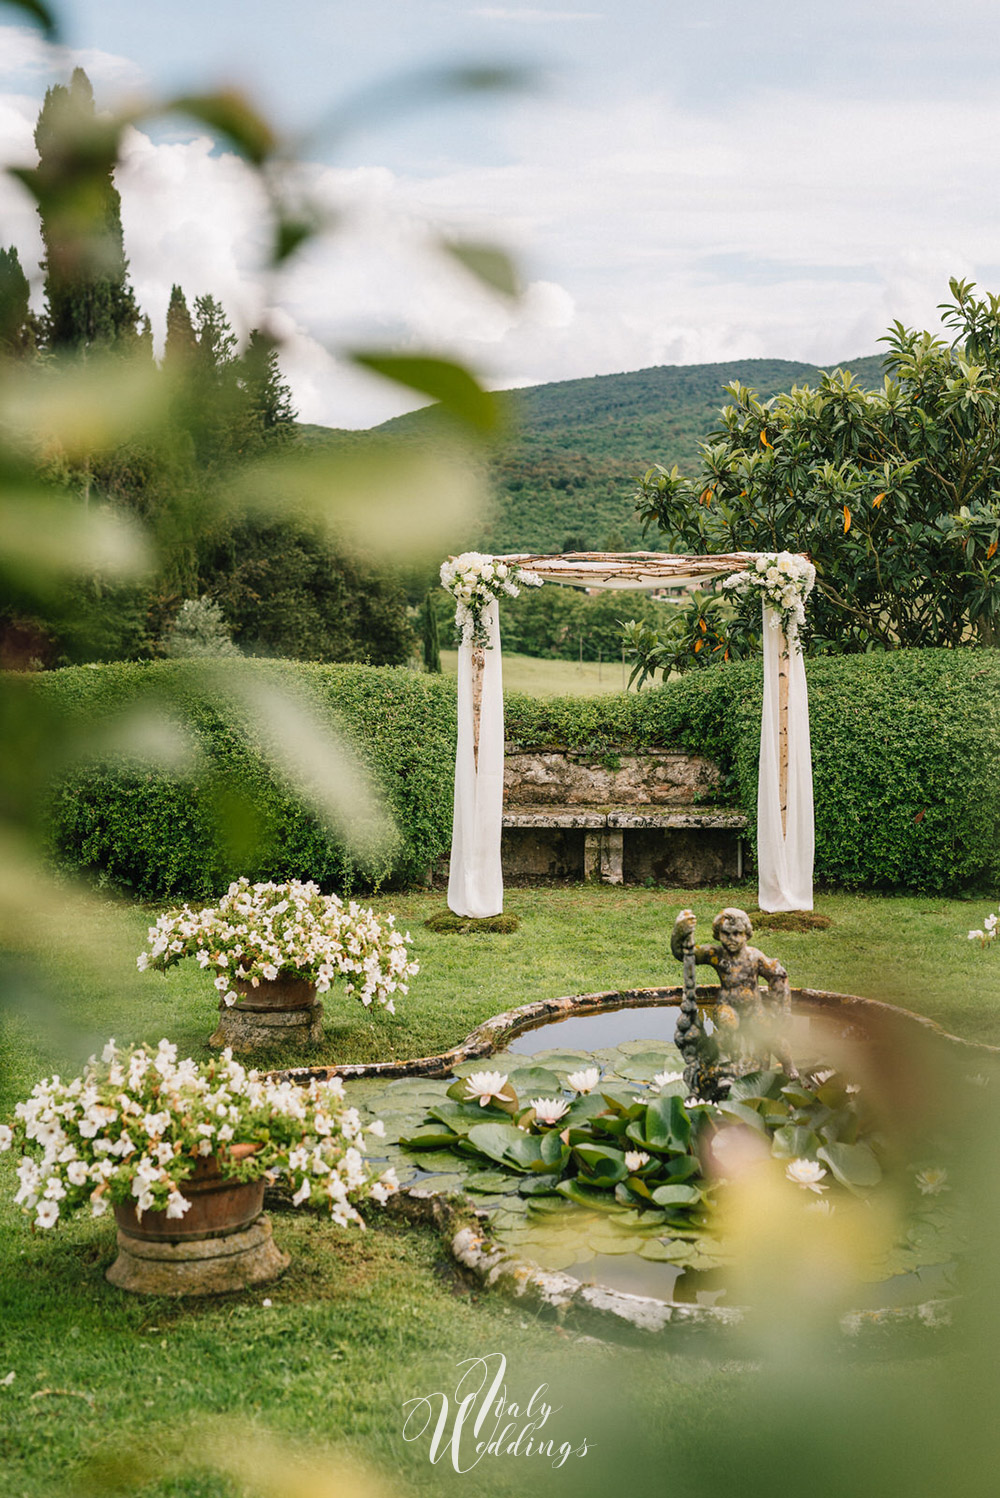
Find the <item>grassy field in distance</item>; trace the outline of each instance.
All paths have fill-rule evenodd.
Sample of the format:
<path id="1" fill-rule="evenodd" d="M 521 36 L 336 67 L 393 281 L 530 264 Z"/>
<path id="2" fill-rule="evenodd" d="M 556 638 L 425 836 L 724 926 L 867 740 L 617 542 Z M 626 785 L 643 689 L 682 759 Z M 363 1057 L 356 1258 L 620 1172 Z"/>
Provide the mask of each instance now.
<path id="1" fill-rule="evenodd" d="M 624 675 L 621 661 L 579 662 L 533 657 L 503 651 L 503 680 L 505 688 L 541 698 L 566 695 L 595 695 L 622 690 L 628 678 L 627 668 Z M 441 661 L 444 674 L 456 676 L 458 651 L 441 649 Z"/>

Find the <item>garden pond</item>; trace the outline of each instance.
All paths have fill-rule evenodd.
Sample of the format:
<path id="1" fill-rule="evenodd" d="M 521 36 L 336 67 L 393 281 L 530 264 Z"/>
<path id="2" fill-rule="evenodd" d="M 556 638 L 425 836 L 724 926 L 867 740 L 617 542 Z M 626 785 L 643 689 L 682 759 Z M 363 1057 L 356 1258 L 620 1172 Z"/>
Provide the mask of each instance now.
<path id="1" fill-rule="evenodd" d="M 347 1082 L 348 1100 L 384 1120 L 386 1154 L 402 1185 L 445 1195 L 462 1194 L 488 1217 L 490 1239 L 542 1270 L 562 1271 L 583 1282 L 667 1302 L 711 1306 L 728 1304 L 726 1244 L 713 1235 L 710 1187 L 699 1169 L 697 1140 L 721 1121 L 711 1107 L 686 1101 L 681 1057 L 672 1040 L 680 1006 L 660 1000 L 652 1007 L 609 1008 L 570 1015 L 515 1034 L 488 1057 L 458 1061 L 448 1077 L 363 1078 Z M 810 1155 L 825 1181 L 802 1201 L 826 1211 L 828 1185 L 857 1194 L 875 1186 L 880 1172 L 868 1144 L 858 1086 L 821 1063 L 831 1030 L 808 1004 L 797 1003 L 790 1037 L 803 1080 L 798 1084 L 773 1071 L 737 1081 L 721 1122 L 760 1131 L 783 1167 Z M 916 1305 L 951 1293 L 959 1235 L 958 1211 L 940 1172 L 924 1172 L 924 1184 L 914 1185 L 915 1166 L 909 1178 L 910 1201 L 898 1240 L 872 1264 L 857 1308 Z M 524 1111 L 537 1099 L 562 1099 L 565 1111 L 549 1125 Z M 606 1115 L 621 1141 L 585 1134 L 597 1114 Z M 601 1076 L 590 1094 L 582 1096 L 569 1080 L 597 1067 Z M 469 1079 L 485 1077 L 498 1090 L 481 1105 Z M 710 1003 L 701 1012 L 707 1030 L 712 1030 Z M 566 1179 L 571 1153 L 578 1174 Z"/>

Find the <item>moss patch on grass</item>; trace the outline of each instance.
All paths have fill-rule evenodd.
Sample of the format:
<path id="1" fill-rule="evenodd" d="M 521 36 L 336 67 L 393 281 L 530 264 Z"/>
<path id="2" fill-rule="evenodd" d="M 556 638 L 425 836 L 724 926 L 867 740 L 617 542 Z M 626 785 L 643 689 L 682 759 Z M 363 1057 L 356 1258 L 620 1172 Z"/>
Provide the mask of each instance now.
<path id="1" fill-rule="evenodd" d="M 477 918 L 460 916 L 446 909 L 435 913 L 427 918 L 423 923 L 429 930 L 439 933 L 468 935 L 477 933 L 500 934 L 511 934 L 519 930 L 520 922 L 518 916 L 508 913 L 503 913 L 489 917 Z"/>
<path id="2" fill-rule="evenodd" d="M 815 911 L 798 911 L 766 912 L 755 908 L 748 911 L 754 928 L 781 931 L 803 932 L 828 930 L 833 923 L 831 917 Z"/>

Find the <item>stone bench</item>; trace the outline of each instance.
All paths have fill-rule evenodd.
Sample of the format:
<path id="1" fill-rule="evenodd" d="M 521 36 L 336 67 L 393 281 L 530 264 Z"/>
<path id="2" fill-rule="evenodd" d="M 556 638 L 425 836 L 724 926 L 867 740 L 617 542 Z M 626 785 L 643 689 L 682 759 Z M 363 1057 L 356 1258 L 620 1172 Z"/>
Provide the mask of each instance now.
<path id="1" fill-rule="evenodd" d="M 736 809 L 698 803 L 719 794 L 721 778 L 717 765 L 703 756 L 664 750 L 596 755 L 552 745 L 529 751 L 506 747 L 502 856 L 505 880 L 513 883 L 586 878 L 615 884 L 656 882 L 692 886 L 743 877 L 743 836 L 748 819 Z"/>
<path id="2" fill-rule="evenodd" d="M 515 849 L 512 838 L 504 838 L 504 878 L 571 877 L 574 838 L 552 839 L 551 833 L 582 832 L 582 878 L 613 884 L 644 882 L 696 885 L 730 877 L 743 878 L 743 836 L 749 820 L 739 811 L 722 808 L 655 809 L 634 807 L 598 808 L 514 806 L 504 808 L 503 830 L 543 834 L 532 850 L 530 838 L 520 838 L 521 848 Z M 644 848 L 639 833 L 660 833 L 658 849 L 649 838 Z M 626 880 L 626 833 L 629 855 Z"/>

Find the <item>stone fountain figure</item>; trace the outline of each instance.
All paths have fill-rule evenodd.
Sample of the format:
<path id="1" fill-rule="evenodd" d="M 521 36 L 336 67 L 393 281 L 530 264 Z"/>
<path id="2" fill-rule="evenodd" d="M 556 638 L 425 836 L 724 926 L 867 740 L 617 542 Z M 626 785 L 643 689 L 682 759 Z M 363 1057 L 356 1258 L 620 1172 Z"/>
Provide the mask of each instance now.
<path id="1" fill-rule="evenodd" d="M 742 909 L 727 907 L 716 915 L 712 928 L 719 945 L 696 944 L 694 937 L 696 918 L 690 909 L 679 912 L 671 936 L 671 953 L 683 963 L 683 998 L 675 1039 L 685 1063 L 684 1078 L 691 1094 L 711 1102 L 725 1098 L 734 1078 L 766 1068 L 772 1055 L 789 1077 L 798 1077 L 783 1034 L 791 1010 L 787 972 L 781 963 L 748 944 L 753 924 Z M 715 1009 L 716 1033 L 710 1036 L 702 1025 L 698 1011 L 696 964 L 711 965 L 719 973 L 720 1000 Z"/>

